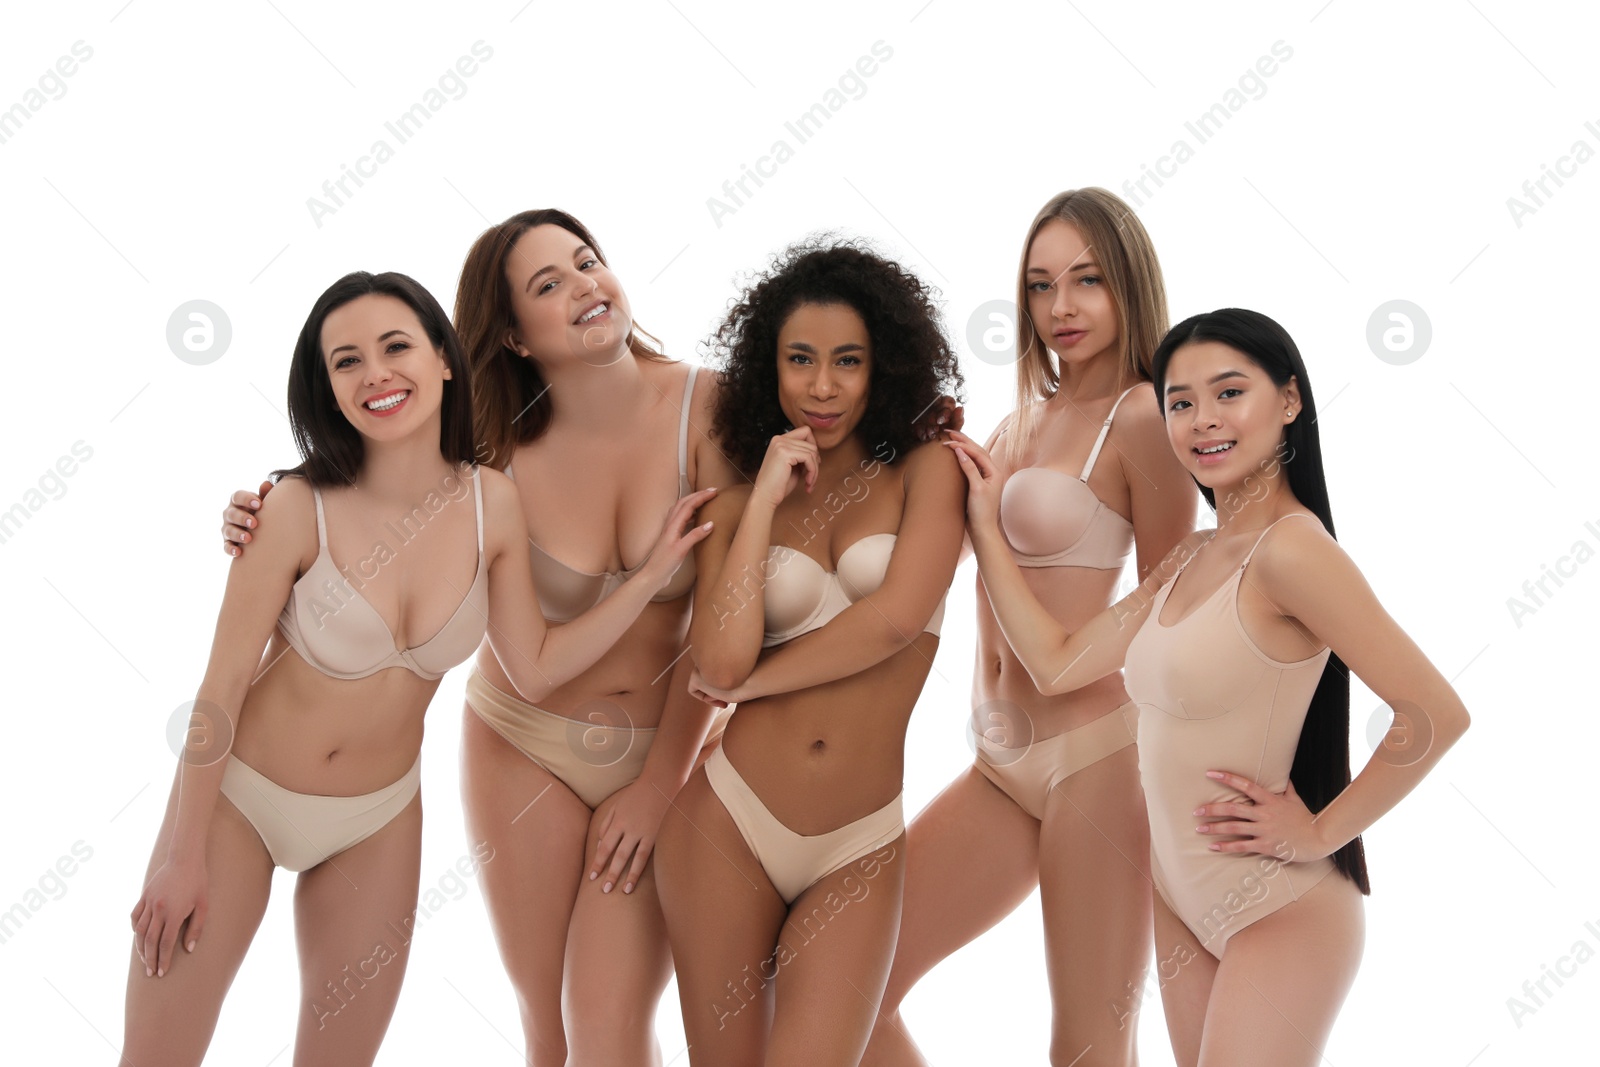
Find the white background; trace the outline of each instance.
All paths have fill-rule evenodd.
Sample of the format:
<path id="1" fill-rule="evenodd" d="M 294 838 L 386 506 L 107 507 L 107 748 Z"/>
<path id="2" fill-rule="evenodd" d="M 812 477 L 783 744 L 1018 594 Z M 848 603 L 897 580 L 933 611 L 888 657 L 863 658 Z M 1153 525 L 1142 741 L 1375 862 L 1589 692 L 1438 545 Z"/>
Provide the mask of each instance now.
<path id="1" fill-rule="evenodd" d="M 120 1039 L 128 922 L 174 763 L 164 729 L 200 679 L 226 569 L 215 529 L 226 493 L 294 460 L 282 399 L 292 339 L 317 293 L 349 269 L 410 272 L 450 307 L 462 255 L 481 228 L 518 210 L 559 205 L 594 229 L 644 325 L 685 357 L 718 321 L 742 271 L 817 228 L 869 236 L 941 288 L 967 373 L 969 428 L 983 436 L 1009 408 L 1013 370 L 976 359 L 965 338 L 975 308 L 1011 294 L 1024 227 L 1055 191 L 1095 183 L 1119 191 L 1183 137 L 1195 154 L 1139 206 L 1165 268 L 1173 319 L 1227 304 L 1259 309 L 1282 321 L 1302 346 L 1317 392 L 1338 534 L 1389 609 L 1458 689 L 1475 718 L 1466 740 L 1408 800 L 1367 835 L 1373 882 L 1365 963 L 1325 1055 L 1333 1065 L 1591 1062 L 1600 962 L 1586 962 L 1518 1025 L 1506 1001 L 1582 942 L 1600 952 L 1590 804 L 1598 738 L 1590 680 L 1600 563 L 1585 562 L 1519 621 L 1506 602 L 1582 542 L 1600 549 L 1600 506 L 1581 422 L 1589 410 L 1599 161 L 1584 163 L 1517 223 L 1506 201 L 1582 141 L 1600 150 L 1594 17 L 1573 6 L 1482 0 L 1394 5 L 1347 0 L 1219 5 L 855 3 L 773 7 L 694 0 L 609 4 L 428 4 L 426 14 L 280 0 L 224 5 L 108 0 L 7 11 L 0 41 L 0 109 L 12 106 L 80 39 L 94 54 L 0 146 L 7 383 L 0 511 L 20 502 L 79 440 L 93 452 L 0 547 L 8 691 L 0 803 L 8 814 L 0 911 L 18 902 L 80 840 L 92 856 L 0 948 L 7 1059 L 110 1063 Z M 382 1063 L 518 1063 L 517 1016 L 475 883 L 422 926 Z M 939 1064 L 1044 1062 L 1049 1013 L 1036 900 L 928 977 L 905 1006 L 908 1028 Z M 297 1002 L 287 875 L 280 873 L 272 908 L 223 1012 L 212 1063 L 287 1064 Z M 973 641 L 970 563 L 951 592 L 943 645 L 911 728 L 906 800 L 914 813 L 972 758 L 963 738 Z M 443 682 L 425 748 L 425 890 L 466 853 L 455 760 L 463 668 Z M 168 315 L 192 298 L 216 302 L 232 321 L 231 347 L 212 365 L 182 363 L 165 342 Z M 1405 366 L 1380 361 L 1365 340 L 1369 315 L 1392 298 L 1415 302 L 1431 320 L 1431 346 Z M 405 145 L 384 130 L 481 39 L 493 54 Z M 893 54 L 806 144 L 784 130 L 880 40 Z M 1206 144 L 1185 130 L 1281 40 L 1293 54 Z M 396 154 L 318 226 L 306 202 L 382 137 Z M 795 155 L 719 225 L 706 201 L 782 137 Z M 1139 1018 L 1144 1063 L 1171 1062 L 1155 1000 Z M 1359 687 L 1352 700 L 1353 758 L 1360 767 L 1377 701 Z M 675 989 L 658 1019 L 666 1058 L 683 1052 Z"/>

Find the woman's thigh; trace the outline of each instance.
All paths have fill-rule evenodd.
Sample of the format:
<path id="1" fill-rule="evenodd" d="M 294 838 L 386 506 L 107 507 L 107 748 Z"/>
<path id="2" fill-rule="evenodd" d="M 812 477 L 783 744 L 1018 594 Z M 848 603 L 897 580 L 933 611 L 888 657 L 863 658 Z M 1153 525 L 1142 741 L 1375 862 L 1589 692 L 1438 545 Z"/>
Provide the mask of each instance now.
<path id="1" fill-rule="evenodd" d="M 300 1016 L 294 1067 L 370 1064 L 375 1058 L 399 998 L 415 925 L 421 854 L 422 805 L 420 792 L 400 814 L 371 836 L 302 873 L 297 881 L 295 904 L 303 1006 Z"/>
<path id="2" fill-rule="evenodd" d="M 663 823 L 652 861 L 675 964 L 691 1063 L 698 1067 L 743 1067 L 764 1062 L 773 1009 L 773 984 L 777 976 L 776 947 L 788 910 L 730 816 L 709 785 L 703 769 L 695 772 L 675 799 Z"/>
<path id="3" fill-rule="evenodd" d="M 1322 1053 L 1337 1015 L 1353 983 L 1364 946 L 1364 911 L 1359 889 L 1338 872 L 1327 875 L 1305 895 L 1232 935 L 1226 946 L 1211 990 L 1199 1060 L 1201 1067 L 1295 1067 L 1322 1064 Z"/>
<path id="4" fill-rule="evenodd" d="M 200 1063 L 215 1029 L 224 998 L 266 911 L 274 865 L 257 831 L 225 797 L 219 795 L 208 829 L 206 847 L 208 915 L 194 953 L 186 951 L 181 937 L 165 975 L 148 978 L 136 945 L 130 952 L 125 1008 L 123 1064 Z M 176 781 L 146 876 L 147 882 L 165 859 L 174 819 L 177 788 Z"/>

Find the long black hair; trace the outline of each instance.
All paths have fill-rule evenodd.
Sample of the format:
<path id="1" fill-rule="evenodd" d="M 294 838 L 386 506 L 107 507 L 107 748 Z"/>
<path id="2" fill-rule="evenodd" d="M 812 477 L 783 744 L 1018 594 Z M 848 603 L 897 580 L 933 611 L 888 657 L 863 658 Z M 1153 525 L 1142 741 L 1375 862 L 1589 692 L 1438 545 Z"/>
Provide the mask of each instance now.
<path id="1" fill-rule="evenodd" d="M 321 344 L 322 327 L 330 313 L 362 296 L 372 294 L 392 296 L 406 303 L 416 314 L 430 342 L 443 353 L 452 376 L 443 382 L 440 445 L 443 456 L 454 465 L 474 463 L 473 426 L 469 370 L 450 319 L 435 298 L 413 278 L 396 272 L 376 274 L 360 271 L 343 276 L 320 295 L 300 331 L 292 357 L 288 390 L 288 411 L 295 442 L 303 461 L 296 467 L 272 472 L 274 479 L 290 474 L 300 475 L 317 487 L 353 485 L 364 458 L 364 439 L 338 407 Z"/>
<path id="2" fill-rule="evenodd" d="M 1289 334 L 1276 321 L 1255 311 L 1228 308 L 1190 317 L 1172 328 L 1161 342 L 1152 359 L 1155 393 L 1161 409 L 1167 370 L 1176 351 L 1191 343 L 1218 342 L 1238 351 L 1259 366 L 1279 388 L 1295 378 L 1302 406 L 1300 414 L 1286 426 L 1281 454 L 1290 490 L 1298 501 L 1319 518 L 1330 536 L 1336 536 L 1326 485 L 1313 391 L 1302 356 Z M 1302 726 L 1290 776 L 1295 789 L 1312 813 L 1318 813 L 1350 783 L 1349 736 L 1349 671 L 1337 654 L 1331 651 Z M 1363 894 L 1371 893 L 1362 839 L 1358 836 L 1333 854 L 1336 868 L 1355 883 Z M 1216 511 L 1215 493 L 1197 482 L 1206 502 Z"/>

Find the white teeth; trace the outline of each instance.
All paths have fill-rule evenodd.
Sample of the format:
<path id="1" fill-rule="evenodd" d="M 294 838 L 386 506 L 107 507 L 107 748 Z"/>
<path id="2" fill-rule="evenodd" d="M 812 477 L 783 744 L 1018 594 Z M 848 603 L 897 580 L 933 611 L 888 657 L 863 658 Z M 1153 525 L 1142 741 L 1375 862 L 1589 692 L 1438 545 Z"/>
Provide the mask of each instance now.
<path id="1" fill-rule="evenodd" d="M 392 409 L 409 396 L 409 391 L 395 394 L 380 400 L 367 403 L 368 410 L 381 411 Z"/>
<path id="2" fill-rule="evenodd" d="M 602 303 L 583 315 L 578 321 L 581 324 L 589 321 L 607 310 L 609 305 Z"/>
<path id="3" fill-rule="evenodd" d="M 1231 449 L 1233 443 L 1229 442 L 1206 448 L 1196 450 L 1201 454 L 1214 454 Z"/>

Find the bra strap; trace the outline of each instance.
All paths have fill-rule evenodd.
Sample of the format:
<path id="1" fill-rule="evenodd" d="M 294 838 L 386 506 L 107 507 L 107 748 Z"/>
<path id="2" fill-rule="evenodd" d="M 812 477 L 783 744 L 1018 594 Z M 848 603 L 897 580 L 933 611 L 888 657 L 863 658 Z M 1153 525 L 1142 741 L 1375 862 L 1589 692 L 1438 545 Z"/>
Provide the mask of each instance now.
<path id="1" fill-rule="evenodd" d="M 313 485 L 312 490 L 315 504 L 319 549 L 319 553 L 326 549 L 327 543 L 323 503 L 320 490 Z"/>
<path id="2" fill-rule="evenodd" d="M 681 481 L 687 479 L 687 454 L 689 419 L 693 391 L 699 367 L 697 364 L 690 364 L 680 408 L 680 422 L 678 448 L 678 470 Z"/>
<path id="3" fill-rule="evenodd" d="M 472 466 L 472 478 L 474 491 L 477 532 L 477 546 L 481 560 L 484 545 L 483 530 L 483 505 L 481 484 L 476 466 Z"/>
<path id="4" fill-rule="evenodd" d="M 1117 399 L 1104 421 L 1101 429 L 1080 476 L 1080 481 L 1087 482 L 1097 459 L 1106 440 L 1116 412 L 1123 399 L 1137 387 L 1136 385 L 1123 392 Z"/>
<path id="5" fill-rule="evenodd" d="M 1261 542 L 1269 531 L 1279 523 L 1287 519 L 1297 517 L 1306 517 L 1318 522 L 1319 526 L 1321 525 L 1320 519 L 1313 514 L 1296 512 L 1279 518 L 1262 530 L 1255 542 L 1240 565 L 1241 572 L 1247 566 Z"/>

